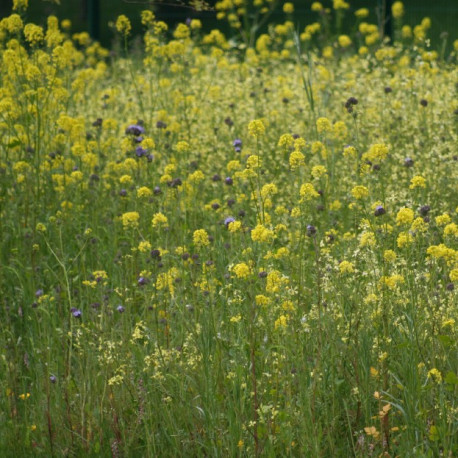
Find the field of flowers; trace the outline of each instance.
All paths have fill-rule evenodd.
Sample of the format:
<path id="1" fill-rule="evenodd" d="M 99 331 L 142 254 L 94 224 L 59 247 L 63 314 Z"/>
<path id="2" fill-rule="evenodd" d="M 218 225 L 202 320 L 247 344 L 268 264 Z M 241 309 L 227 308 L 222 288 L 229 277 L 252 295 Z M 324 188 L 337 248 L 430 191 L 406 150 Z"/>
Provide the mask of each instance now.
<path id="1" fill-rule="evenodd" d="M 293 21 L 293 4 L 261 0 L 250 2 L 226 0 L 216 3 L 218 18 L 234 27 L 233 39 L 216 30 L 204 34 L 196 18 L 171 30 L 150 11 L 142 12 L 143 48 L 132 47 L 130 19 L 121 15 L 116 22 L 121 47 L 109 53 L 84 33 L 71 33 L 71 22 L 49 17 L 45 28 L 26 22 L 26 0 L 14 0 L 14 12 L 0 21 L 0 348 L 0 456 L 159 456 L 450 457 L 458 455 L 458 354 L 457 350 L 458 230 L 458 154 L 457 41 L 448 56 L 428 47 L 429 18 L 413 28 L 403 24 L 403 4 L 393 3 L 394 41 L 383 39 L 378 25 L 366 22 L 368 10 L 351 11 L 345 0 L 310 4 L 317 21 L 299 29 Z M 284 11 L 284 22 L 258 30 L 277 6 Z M 354 27 L 345 33 L 339 29 L 345 15 L 353 17 Z"/>

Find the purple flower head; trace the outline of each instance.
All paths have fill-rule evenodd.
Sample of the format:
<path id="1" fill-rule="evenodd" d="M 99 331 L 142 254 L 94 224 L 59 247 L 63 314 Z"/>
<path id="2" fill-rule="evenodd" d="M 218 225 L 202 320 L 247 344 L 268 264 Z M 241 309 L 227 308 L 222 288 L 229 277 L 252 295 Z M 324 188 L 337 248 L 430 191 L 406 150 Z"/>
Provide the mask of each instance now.
<path id="1" fill-rule="evenodd" d="M 236 147 L 242 147 L 242 140 L 238 138 L 236 138 L 233 142 L 233 146 Z"/>
<path id="2" fill-rule="evenodd" d="M 306 231 L 307 229 L 307 235 L 309 236 L 313 236 L 317 231 L 315 226 L 311 225 L 307 225 Z"/>
<path id="3" fill-rule="evenodd" d="M 230 177 L 226 177 L 225 180 L 225 184 L 229 186 L 231 186 L 233 183 L 233 179 Z"/>
<path id="4" fill-rule="evenodd" d="M 156 128 L 161 129 L 165 129 L 167 126 L 167 124 L 162 121 L 157 121 L 156 126 Z"/>
<path id="5" fill-rule="evenodd" d="M 73 317 L 77 318 L 81 318 L 82 314 L 81 310 L 80 310 L 76 308 L 72 307 L 71 310 L 71 314 L 72 312 Z"/>
<path id="6" fill-rule="evenodd" d="M 120 190 L 119 193 L 120 196 L 123 197 L 127 196 L 127 190 L 123 188 L 123 189 Z"/>
<path id="7" fill-rule="evenodd" d="M 185 22 L 187 26 L 190 26 L 192 19 L 188 17 Z"/>
<path id="8" fill-rule="evenodd" d="M 412 167 L 414 164 L 414 162 L 412 158 L 408 157 L 406 157 L 404 161 L 404 165 L 407 167 Z"/>
<path id="9" fill-rule="evenodd" d="M 146 155 L 147 152 L 148 151 L 140 146 L 137 146 L 135 152 L 137 157 L 141 157 L 145 155 Z"/>
<path id="10" fill-rule="evenodd" d="M 126 310 L 125 309 L 122 305 L 118 305 L 117 307 L 117 311 L 120 313 L 122 313 Z"/>
<path id="11" fill-rule="evenodd" d="M 145 130 L 142 125 L 134 124 L 128 126 L 125 132 L 127 134 L 138 136 L 144 133 L 145 131 Z"/>
<path id="12" fill-rule="evenodd" d="M 57 380 L 56 376 L 55 375 L 51 375 L 50 378 L 49 377 L 51 383 L 55 384 Z"/>
<path id="13" fill-rule="evenodd" d="M 235 218 L 231 217 L 233 216 L 228 216 L 230 217 L 227 217 L 224 221 L 225 226 L 228 227 L 228 226 L 231 222 L 235 222 Z"/>
<path id="14" fill-rule="evenodd" d="M 138 281 L 138 285 L 140 286 L 144 286 L 147 282 L 147 279 L 144 277 L 139 277 Z"/>
<path id="15" fill-rule="evenodd" d="M 385 214 L 386 212 L 386 211 L 382 205 L 378 205 L 375 209 L 374 214 L 376 216 L 380 216 Z"/>
<path id="16" fill-rule="evenodd" d="M 35 297 L 39 298 L 39 297 L 43 296 L 44 292 L 43 289 L 38 289 L 35 293 Z"/>
<path id="17" fill-rule="evenodd" d="M 241 151 L 241 147 L 235 147 L 235 152 L 240 153 Z"/>
<path id="18" fill-rule="evenodd" d="M 152 162 L 154 158 L 154 155 L 150 153 L 150 154 L 147 155 L 146 158 L 147 156 L 147 161 L 150 162 Z"/>

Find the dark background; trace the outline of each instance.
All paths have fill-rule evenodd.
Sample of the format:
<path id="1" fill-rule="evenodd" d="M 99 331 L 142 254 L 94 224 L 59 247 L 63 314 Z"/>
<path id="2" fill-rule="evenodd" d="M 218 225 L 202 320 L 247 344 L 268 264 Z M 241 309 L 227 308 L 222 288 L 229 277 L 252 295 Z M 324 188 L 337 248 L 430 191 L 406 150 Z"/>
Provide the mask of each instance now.
<path id="1" fill-rule="evenodd" d="M 77 32 L 85 30 L 92 30 L 92 34 L 106 47 L 110 48 L 114 35 L 109 23 L 114 22 L 119 14 L 126 14 L 130 19 L 133 26 L 133 34 L 141 34 L 140 11 L 152 7 L 158 19 L 165 21 L 171 27 L 189 17 L 198 18 L 202 21 L 204 31 L 209 31 L 214 28 L 219 28 L 229 35 L 231 33 L 225 21 L 217 21 L 215 11 L 203 11 L 199 12 L 189 8 L 180 7 L 177 0 L 99 0 L 100 8 L 98 21 L 93 15 L 90 8 L 91 0 L 61 0 L 60 5 L 55 4 L 48 0 L 29 0 L 29 8 L 27 12 L 27 20 L 43 25 L 48 15 L 53 14 L 60 19 L 70 19 L 72 23 L 72 32 Z M 412 26 L 419 24 L 422 18 L 426 16 L 430 17 L 432 21 L 432 27 L 429 33 L 433 47 L 439 47 L 442 42 L 440 36 L 443 31 L 449 32 L 447 50 L 450 51 L 454 40 L 458 38 L 458 0 L 404 0 L 405 11 L 404 22 Z M 294 18 L 302 30 L 305 25 L 315 21 L 318 16 L 310 11 L 310 6 L 313 0 L 291 0 L 295 7 Z M 352 12 L 361 7 L 366 7 L 370 9 L 372 15 L 366 21 L 373 23 L 378 23 L 374 12 L 379 0 L 349 0 L 351 8 L 347 15 L 353 23 Z M 0 18 L 11 14 L 12 0 L 0 0 Z M 280 6 L 271 18 L 270 22 L 283 22 L 285 18 Z M 320 0 L 325 7 L 332 7 L 332 0 Z M 217 0 L 207 0 L 207 4 L 214 5 Z"/>

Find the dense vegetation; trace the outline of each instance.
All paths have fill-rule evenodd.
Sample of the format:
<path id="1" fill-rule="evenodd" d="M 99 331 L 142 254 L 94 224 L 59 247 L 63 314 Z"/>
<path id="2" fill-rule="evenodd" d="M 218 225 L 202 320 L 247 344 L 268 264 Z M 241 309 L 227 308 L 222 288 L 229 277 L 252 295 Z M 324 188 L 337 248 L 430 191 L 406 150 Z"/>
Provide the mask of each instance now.
<path id="1" fill-rule="evenodd" d="M 456 335 L 458 264 L 457 132 L 458 106 L 456 95 L 458 41 L 450 55 L 428 47 L 429 18 L 413 28 L 403 25 L 402 2 L 393 3 L 394 41 L 385 40 L 377 25 L 365 22 L 368 10 L 357 10 L 352 30 L 337 32 L 349 7 L 345 1 L 335 0 L 329 9 L 313 2 L 316 21 L 297 32 L 291 17 L 293 5 L 284 3 L 285 22 L 260 35 L 256 27 L 267 20 L 272 2 L 255 0 L 251 16 L 236 0 L 218 2 L 219 19 L 230 21 L 235 34 L 230 40 L 217 30 L 204 34 L 197 19 L 170 30 L 149 11 L 143 11 L 144 50 L 130 48 L 130 20 L 121 15 L 115 24 L 124 47 L 123 57 L 114 57 L 85 33 L 70 34 L 70 23 L 49 16 L 46 29 L 23 20 L 28 1 L 15 0 L 13 13 L 0 21 L 0 283 L 2 291 L 0 313 L 0 452 L 2 456 L 359 456 L 454 456 L 458 453 L 457 393 L 458 373 Z"/>

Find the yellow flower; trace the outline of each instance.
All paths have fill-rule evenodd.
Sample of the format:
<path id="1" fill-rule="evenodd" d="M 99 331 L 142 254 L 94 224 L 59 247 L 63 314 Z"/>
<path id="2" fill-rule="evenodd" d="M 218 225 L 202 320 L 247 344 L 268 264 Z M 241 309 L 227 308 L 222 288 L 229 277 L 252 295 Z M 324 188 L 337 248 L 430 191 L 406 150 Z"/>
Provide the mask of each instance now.
<path id="1" fill-rule="evenodd" d="M 402 207 L 398 212 L 396 217 L 396 221 L 398 225 L 405 224 L 411 224 L 414 218 L 414 213 L 412 209 L 406 207 Z"/>
<path id="2" fill-rule="evenodd" d="M 319 2 L 313 2 L 311 6 L 311 10 L 315 12 L 319 12 L 323 10 L 324 9 L 321 3 Z"/>
<path id="3" fill-rule="evenodd" d="M 26 10 L 28 6 L 28 0 L 13 0 L 13 11 L 20 10 Z"/>
<path id="4" fill-rule="evenodd" d="M 411 234 L 408 232 L 402 232 L 398 235 L 397 240 L 397 246 L 400 248 L 402 248 L 407 245 L 413 242 L 413 238 Z"/>
<path id="5" fill-rule="evenodd" d="M 365 18 L 369 16 L 369 10 L 366 8 L 361 8 L 357 10 L 356 9 L 355 13 L 354 13 L 357 18 L 361 19 Z"/>
<path id="6" fill-rule="evenodd" d="M 332 127 L 331 123 L 328 118 L 322 117 L 321 117 L 317 119 L 316 124 L 318 133 L 327 132 L 328 132 L 332 131 Z"/>
<path id="7" fill-rule="evenodd" d="M 261 224 L 258 224 L 251 232 L 251 237 L 253 241 L 260 242 L 270 242 L 274 239 L 275 235 L 273 231 L 267 228 Z"/>
<path id="8" fill-rule="evenodd" d="M 354 271 L 354 264 L 348 261 L 342 261 L 339 265 L 339 270 L 341 274 L 349 273 L 353 273 Z"/>
<path id="9" fill-rule="evenodd" d="M 275 321 L 274 326 L 274 327 L 277 331 L 278 328 L 283 329 L 287 327 L 288 321 L 288 316 L 286 315 L 282 315 Z"/>
<path id="10" fill-rule="evenodd" d="M 354 198 L 357 199 L 362 199 L 368 196 L 369 195 L 369 191 L 367 187 L 360 185 L 353 187 L 352 191 L 351 192 Z"/>
<path id="11" fill-rule="evenodd" d="M 234 233 L 238 232 L 242 230 L 242 223 L 239 221 L 233 221 L 228 224 L 228 228 L 229 232 Z"/>
<path id="12" fill-rule="evenodd" d="M 131 26 L 130 21 L 125 15 L 121 15 L 117 17 L 116 24 L 115 24 L 117 31 L 123 35 L 127 36 L 130 32 L 131 30 Z"/>
<path id="13" fill-rule="evenodd" d="M 248 130 L 250 135 L 254 137 L 258 138 L 264 134 L 265 132 L 265 127 L 262 121 L 258 119 L 259 120 L 254 120 L 249 123 L 248 126 Z"/>
<path id="14" fill-rule="evenodd" d="M 321 165 L 317 165 L 319 166 L 314 166 L 311 171 L 311 176 L 312 174 L 313 178 L 319 178 L 327 173 L 327 168 Z"/>
<path id="15" fill-rule="evenodd" d="M 387 262 L 393 262 L 395 261 L 397 256 L 395 252 L 392 250 L 385 250 L 384 253 L 384 260 Z"/>
<path id="16" fill-rule="evenodd" d="M 251 274 L 251 270 L 249 266 L 245 263 L 240 263 L 235 265 L 232 269 L 232 270 L 235 274 L 237 278 L 241 278 L 243 279 L 249 277 Z"/>
<path id="17" fill-rule="evenodd" d="M 291 153 L 289 157 L 289 163 L 290 167 L 293 171 L 297 169 L 301 166 L 305 166 L 305 158 L 304 154 L 299 151 L 296 150 Z"/>
<path id="18" fill-rule="evenodd" d="M 44 33 L 42 27 L 39 26 L 31 23 L 25 25 L 24 30 L 24 34 L 26 41 L 30 43 L 31 45 L 35 45 L 43 41 L 44 37 Z"/>
<path id="19" fill-rule="evenodd" d="M 404 6 L 402 2 L 401 1 L 397 1 L 392 4 L 392 15 L 394 19 L 400 19 L 404 14 Z"/>
<path id="20" fill-rule="evenodd" d="M 153 216 L 152 223 L 153 227 L 160 227 L 167 228 L 168 226 L 168 218 L 163 214 L 159 212 Z"/>
<path id="21" fill-rule="evenodd" d="M 152 195 L 152 191 L 147 187 L 144 186 L 144 187 L 139 188 L 137 191 L 137 197 L 140 198 L 144 198 L 149 197 Z"/>
<path id="22" fill-rule="evenodd" d="M 428 379 L 432 379 L 437 383 L 441 383 L 442 379 L 442 375 L 440 371 L 438 369 L 434 368 L 430 370 L 429 370 L 427 374 Z"/>
<path id="23" fill-rule="evenodd" d="M 135 212 L 127 212 L 122 215 L 121 218 L 124 229 L 126 229 L 130 227 L 133 228 L 137 228 L 139 224 L 139 217 L 140 217 L 139 213 L 134 211 Z"/>
<path id="24" fill-rule="evenodd" d="M 301 186 L 300 191 L 300 197 L 308 201 L 313 199 L 314 198 L 319 197 L 319 194 L 314 187 L 312 183 L 306 183 Z"/>
<path id="25" fill-rule="evenodd" d="M 20 394 L 19 397 L 21 400 L 25 400 L 29 398 L 30 397 L 30 393 L 23 393 L 25 394 Z"/>
<path id="26" fill-rule="evenodd" d="M 448 214 L 444 213 L 445 214 L 440 215 L 435 218 L 435 221 L 438 226 L 442 226 L 447 224 L 451 222 L 451 218 Z"/>
<path id="27" fill-rule="evenodd" d="M 411 182 L 409 188 L 410 189 L 414 189 L 418 187 L 425 188 L 426 188 L 426 180 L 421 176 L 414 176 L 411 180 Z"/>
<path id="28" fill-rule="evenodd" d="M 348 35 L 340 35 L 338 38 L 338 42 L 341 47 L 344 48 L 345 48 L 351 45 L 353 43 Z"/>
<path id="29" fill-rule="evenodd" d="M 294 5 L 292 3 L 288 2 L 283 5 L 283 12 L 289 14 L 293 13 L 294 11 Z"/>
<path id="30" fill-rule="evenodd" d="M 445 236 L 449 236 L 451 235 L 455 237 L 458 237 L 458 225 L 455 223 L 451 223 L 447 225 L 446 225 L 444 229 L 444 234 Z"/>
<path id="31" fill-rule="evenodd" d="M 210 242 L 208 234 L 205 229 L 199 229 L 194 231 L 193 236 L 193 243 L 198 247 L 209 246 Z"/>
<path id="32" fill-rule="evenodd" d="M 450 272 L 449 277 L 452 282 L 454 282 L 458 281 L 458 268 L 455 268 Z"/>

